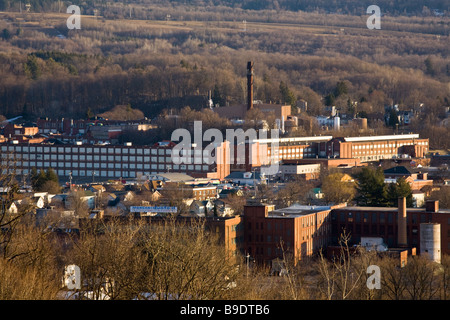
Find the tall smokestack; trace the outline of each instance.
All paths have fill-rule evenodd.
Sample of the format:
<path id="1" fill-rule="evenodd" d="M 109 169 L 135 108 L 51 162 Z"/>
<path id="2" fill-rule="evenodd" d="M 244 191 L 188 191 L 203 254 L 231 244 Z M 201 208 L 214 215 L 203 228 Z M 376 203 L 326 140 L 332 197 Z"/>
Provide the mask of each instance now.
<path id="1" fill-rule="evenodd" d="M 407 198 L 403 197 L 402 198 L 398 198 L 398 239 L 397 243 L 399 247 L 407 247 L 408 243 L 407 242 L 407 214 L 406 199 Z"/>
<path id="2" fill-rule="evenodd" d="M 251 61 L 250 60 L 247 64 L 247 87 L 248 91 L 247 102 L 247 110 L 249 110 L 253 109 L 253 62 Z"/>

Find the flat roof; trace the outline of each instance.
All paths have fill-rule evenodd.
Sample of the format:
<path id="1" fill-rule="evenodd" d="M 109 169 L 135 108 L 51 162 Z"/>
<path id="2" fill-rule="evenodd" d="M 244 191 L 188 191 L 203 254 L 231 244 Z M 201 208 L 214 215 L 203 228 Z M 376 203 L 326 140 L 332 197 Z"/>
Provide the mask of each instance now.
<path id="1" fill-rule="evenodd" d="M 309 137 L 293 137 L 287 138 L 267 139 L 256 139 L 251 141 L 254 142 L 258 142 L 264 144 L 273 143 L 277 142 L 278 143 L 301 142 L 320 141 L 327 141 L 331 140 L 334 136 L 311 136 Z"/>
<path id="2" fill-rule="evenodd" d="M 395 207 L 370 207 L 356 206 L 353 206 L 349 207 L 345 207 L 333 209 L 334 210 L 356 211 L 378 211 L 393 212 L 397 212 L 399 208 Z M 427 212 L 425 208 L 412 208 L 408 207 L 407 210 L 409 212 Z M 450 209 L 442 209 L 440 207 L 437 213 L 450 213 Z"/>
<path id="3" fill-rule="evenodd" d="M 181 173 L 177 173 L 174 172 L 170 173 L 163 173 L 151 174 L 148 176 L 153 177 L 161 177 L 166 179 L 172 182 L 177 182 L 194 181 L 195 179 L 194 177 Z"/>
<path id="4" fill-rule="evenodd" d="M 278 209 L 270 211 L 268 217 L 271 218 L 293 218 L 303 216 L 314 213 L 328 210 L 332 210 L 330 206 L 312 206 L 295 204 L 289 207 Z"/>
<path id="5" fill-rule="evenodd" d="M 419 134 L 403 134 L 401 135 L 389 135 L 373 136 L 353 137 L 344 137 L 345 142 L 356 142 L 373 141 L 394 140 L 419 139 Z"/>

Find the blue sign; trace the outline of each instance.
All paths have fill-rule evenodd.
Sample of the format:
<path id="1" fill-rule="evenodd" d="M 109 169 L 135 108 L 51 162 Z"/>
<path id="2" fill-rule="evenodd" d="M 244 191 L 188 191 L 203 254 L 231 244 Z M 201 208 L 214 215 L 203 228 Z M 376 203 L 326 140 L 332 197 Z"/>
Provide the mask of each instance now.
<path id="1" fill-rule="evenodd" d="M 130 208 L 130 212 L 144 212 L 163 213 L 177 213 L 177 207 L 165 206 L 131 206 Z"/>

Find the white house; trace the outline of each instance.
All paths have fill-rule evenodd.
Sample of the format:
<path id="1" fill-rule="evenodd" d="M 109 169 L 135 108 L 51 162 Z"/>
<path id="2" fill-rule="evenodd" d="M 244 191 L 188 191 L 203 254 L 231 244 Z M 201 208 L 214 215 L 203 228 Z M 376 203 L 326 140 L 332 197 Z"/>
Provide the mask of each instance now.
<path id="1" fill-rule="evenodd" d="M 16 201 L 14 201 L 7 210 L 7 213 L 12 214 L 17 214 L 18 212 L 18 204 L 17 206 Z"/>
<path id="2" fill-rule="evenodd" d="M 413 208 L 414 207 L 419 208 L 423 206 L 425 203 L 425 193 L 421 191 L 417 190 L 413 190 L 412 193 Z"/>
<path id="3" fill-rule="evenodd" d="M 207 216 L 211 214 L 213 210 L 214 206 L 214 204 L 209 200 L 201 201 L 197 200 L 194 200 L 190 206 L 190 213 L 199 216 Z"/>
<path id="4" fill-rule="evenodd" d="M 259 172 L 239 172 L 235 171 L 237 172 L 231 172 L 225 179 L 230 181 L 234 184 L 245 185 L 250 185 L 261 184 L 262 182 L 262 178 Z"/>

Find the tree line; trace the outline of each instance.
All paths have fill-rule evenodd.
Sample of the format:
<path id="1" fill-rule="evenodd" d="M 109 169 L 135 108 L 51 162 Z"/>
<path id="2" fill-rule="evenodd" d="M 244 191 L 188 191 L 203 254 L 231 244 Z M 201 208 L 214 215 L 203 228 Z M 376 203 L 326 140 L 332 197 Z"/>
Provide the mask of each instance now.
<path id="1" fill-rule="evenodd" d="M 334 103 L 343 112 L 348 110 L 348 101 L 357 103 L 358 112 L 380 112 L 385 105 L 398 104 L 403 108 L 416 108 L 422 102 L 429 113 L 442 118 L 444 107 L 449 104 L 447 81 L 450 74 L 450 68 L 445 56 L 447 48 L 443 40 L 414 32 L 408 37 L 400 37 L 391 31 L 375 36 L 362 29 L 349 28 L 342 31 L 337 27 L 320 25 L 320 17 L 299 14 L 302 23 L 288 25 L 266 24 L 248 28 L 244 34 L 234 23 L 219 22 L 204 22 L 202 26 L 174 29 L 165 24 L 147 25 L 143 22 L 84 19 L 82 32 L 75 33 L 56 20 L 40 21 L 39 16 L 29 15 L 24 23 L 11 14 L 12 23 L 0 25 L 9 35 L 0 43 L 5 52 L 0 56 L 2 64 L 0 86 L 0 99 L 3 115 L 60 116 L 63 109 L 66 116 L 83 117 L 89 109 L 96 113 L 107 111 L 117 105 L 128 105 L 139 109 L 148 117 L 154 117 L 166 107 L 186 107 L 199 108 L 205 106 L 209 91 L 213 93 L 214 102 L 223 105 L 245 102 L 245 63 L 250 58 L 255 61 L 255 98 L 267 102 L 293 103 L 302 99 L 309 101 L 308 113 L 312 115 L 323 113 L 325 105 Z M 33 23 L 41 23 L 43 27 L 51 27 L 66 35 L 67 39 L 60 39 L 48 33 L 48 29 L 32 29 Z M 420 26 L 422 22 L 409 17 L 396 25 L 409 26 Z M 336 96 L 335 88 L 337 84 L 345 84 L 347 91 Z M 319 27 L 319 36 L 312 27 L 302 27 L 311 23 Z M 349 17 L 346 21 L 361 23 L 358 17 Z M 7 54 L 11 50 L 19 50 L 19 55 Z"/>
<path id="2" fill-rule="evenodd" d="M 254 0 L 245 0 L 241 1 L 231 0 L 223 0 L 211 2 L 202 0 L 189 1 L 181 0 L 177 0 L 171 1 L 166 0 L 162 1 L 151 1 L 151 4 L 157 4 L 161 6 L 180 6 L 205 7 L 212 4 L 215 7 L 227 7 L 235 9 L 251 10 L 262 11 L 266 10 L 301 11 L 311 12 L 318 11 L 329 13 L 358 14 L 364 15 L 368 7 L 373 4 L 370 0 L 361 1 L 349 0 L 337 2 L 332 2 L 324 0 L 317 1 L 307 0 L 279 0 L 275 1 L 263 0 L 258 1 Z M 437 9 L 443 13 L 449 10 L 448 2 L 441 0 L 432 0 L 425 3 L 419 0 L 409 1 L 394 2 L 386 0 L 378 0 L 377 5 L 383 8 L 383 12 L 392 15 L 403 15 L 407 14 L 422 15 L 428 15 L 432 14 L 431 10 Z M 45 12 L 52 9 L 58 8 L 53 1 L 45 0 L 30 0 L 29 2 L 34 10 L 38 12 Z M 0 0 L 0 10 L 17 10 L 19 5 L 19 0 L 10 0 L 12 1 Z M 86 1 L 82 3 L 91 7 L 99 7 L 103 8 L 107 7 L 104 3 L 100 3 L 93 1 Z M 74 4 L 79 4 L 79 1 L 75 1 Z M 143 3 L 131 1 L 131 3 Z M 148 5 L 147 1 L 142 2 Z"/>

